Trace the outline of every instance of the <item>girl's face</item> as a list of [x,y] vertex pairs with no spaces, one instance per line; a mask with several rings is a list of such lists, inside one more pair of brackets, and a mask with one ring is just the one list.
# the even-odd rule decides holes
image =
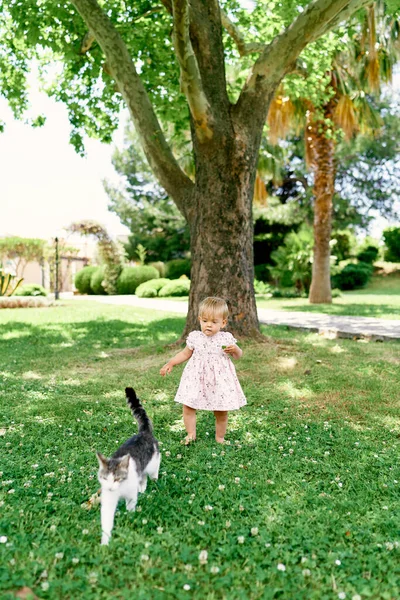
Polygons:
[[226,326],[227,320],[222,318],[221,316],[209,314],[203,314],[199,316],[199,320],[201,328],[201,330],[206,336],[210,337],[214,335],[219,332],[222,328]]

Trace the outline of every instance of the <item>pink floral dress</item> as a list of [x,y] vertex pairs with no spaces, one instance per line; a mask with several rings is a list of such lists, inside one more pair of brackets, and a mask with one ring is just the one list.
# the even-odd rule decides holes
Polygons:
[[234,344],[236,340],[231,333],[221,331],[210,337],[199,331],[192,331],[187,338],[187,346],[194,351],[183,372],[181,380],[176,396],[175,401],[195,409],[218,411],[236,410],[246,404],[246,399],[236,375],[236,370],[231,358],[223,352],[222,347]]

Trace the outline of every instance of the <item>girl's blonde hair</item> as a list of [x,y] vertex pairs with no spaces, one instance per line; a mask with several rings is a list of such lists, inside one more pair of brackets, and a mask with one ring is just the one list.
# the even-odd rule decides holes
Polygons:
[[227,320],[229,313],[228,307],[226,301],[220,298],[216,297],[207,297],[200,303],[199,308],[199,317],[204,316],[202,315],[218,316],[222,317],[223,320]]

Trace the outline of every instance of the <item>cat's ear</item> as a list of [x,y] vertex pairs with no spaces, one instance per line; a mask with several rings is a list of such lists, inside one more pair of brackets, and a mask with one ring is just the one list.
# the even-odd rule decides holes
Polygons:
[[130,455],[128,454],[121,458],[119,462],[119,466],[124,469],[128,469]]
[[100,453],[98,452],[96,452],[97,457],[99,462],[99,466],[102,467],[107,468],[108,466],[108,461],[106,457]]

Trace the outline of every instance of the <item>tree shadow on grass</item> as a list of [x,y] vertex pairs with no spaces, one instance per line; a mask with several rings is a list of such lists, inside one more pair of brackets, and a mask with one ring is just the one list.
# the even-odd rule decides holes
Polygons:
[[13,372],[22,368],[26,371],[34,363],[38,365],[43,360],[49,364],[64,364],[68,361],[82,359],[92,359],[102,352],[112,349],[123,349],[136,348],[149,344],[162,346],[176,341],[182,332],[184,318],[172,317],[153,321],[133,322],[115,319],[107,320],[94,319],[90,321],[84,321],[40,326],[16,322],[8,325],[7,330],[3,335],[4,344],[3,369],[12,367]]

